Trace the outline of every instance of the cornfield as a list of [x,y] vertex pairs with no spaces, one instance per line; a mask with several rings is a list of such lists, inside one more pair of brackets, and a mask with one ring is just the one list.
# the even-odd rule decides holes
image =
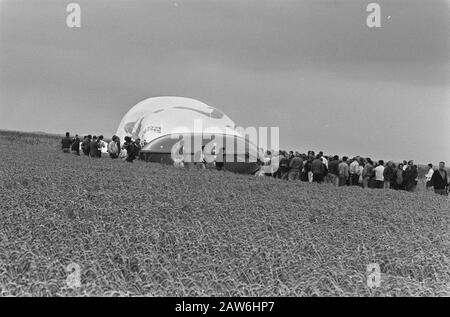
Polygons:
[[[107,158],[97,159],[61,153],[58,149],[60,139],[44,136],[0,133],[0,176],[0,296],[342,296],[450,296],[450,204],[448,199],[423,190],[415,193],[331,186],[239,175],[211,170],[192,170],[136,161],[132,164]],[[369,287],[367,266],[375,262],[380,268],[380,283],[375,287]],[[79,285],[67,283],[75,267],[79,276]]]

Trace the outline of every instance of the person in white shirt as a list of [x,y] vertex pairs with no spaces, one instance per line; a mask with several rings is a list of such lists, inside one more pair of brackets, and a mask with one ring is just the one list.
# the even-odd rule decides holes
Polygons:
[[323,152],[321,151],[320,150],[319,154],[321,157],[322,161],[328,170],[328,161],[325,157],[324,155],[323,157]]
[[360,170],[360,168],[359,157],[355,157],[357,158],[354,158],[349,167],[350,177],[350,184],[353,186],[357,186],[359,182]]
[[361,163],[358,168],[358,176],[359,174],[358,182],[358,186],[363,187],[363,179],[362,174],[364,170],[364,167]]
[[378,162],[378,166],[374,169],[375,173],[375,176],[376,188],[384,188],[384,169],[385,169],[383,160],[381,160]]
[[430,162],[430,164],[428,164],[429,169],[427,174],[425,175],[426,181],[426,188],[428,189],[432,187],[431,179],[433,175],[434,171],[433,166]]
[[103,134],[102,136],[101,134],[98,138],[99,149],[98,153],[98,157],[101,157],[102,155],[102,153],[107,153],[108,142],[107,144],[104,140]]

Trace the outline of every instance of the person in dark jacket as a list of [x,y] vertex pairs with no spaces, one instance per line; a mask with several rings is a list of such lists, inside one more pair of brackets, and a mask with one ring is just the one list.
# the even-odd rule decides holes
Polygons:
[[447,172],[445,169],[445,162],[440,162],[439,164],[439,168],[434,172],[431,179],[431,183],[434,188],[435,193],[440,195],[444,195],[446,196],[448,195],[449,185]]
[[81,148],[84,154],[84,155],[89,156],[90,149],[90,145],[91,135],[87,135],[89,136],[85,136],[83,141],[81,145]]
[[279,174],[281,179],[287,180],[288,179],[289,165],[289,160],[287,156],[287,153],[283,152],[281,154],[280,152],[279,170],[278,168]]
[[415,166],[412,160],[408,162],[408,165],[403,174],[403,178],[404,184],[403,182],[404,187],[407,191],[412,192],[415,190],[417,183],[416,179],[418,176],[418,172],[416,164]]
[[61,141],[61,145],[63,153],[70,153],[70,151],[72,143],[72,139],[70,137],[70,133],[68,132],[66,132],[65,136]]
[[115,136],[115,142],[116,142],[119,154],[120,157],[121,142],[119,137],[117,136]]
[[326,173],[325,168],[326,168],[324,163],[323,163],[319,154],[318,154],[314,160],[313,159],[312,165],[313,181],[318,183],[322,183],[324,180],[324,178]]
[[346,156],[345,155],[342,159],[342,161],[339,165],[339,173],[338,184],[339,186],[343,186],[347,185],[350,174],[349,173],[348,157]]
[[389,161],[386,166],[383,173],[384,179],[384,188],[388,189],[392,187],[390,186],[393,186],[393,182],[395,181],[395,167],[393,162],[391,161]]
[[135,155],[138,159],[142,159],[140,157],[140,152],[142,148],[141,143],[141,141],[138,137],[134,142],[134,147]]
[[98,145],[97,156],[99,158],[103,157],[102,156],[102,148],[106,146],[105,144],[107,143],[102,139],[104,139],[103,135],[100,135],[97,140]]
[[92,158],[97,158],[98,156],[99,144],[96,136],[93,136],[93,137],[89,144],[89,156]]
[[225,149],[223,146],[219,151],[216,156],[215,165],[217,170],[223,170],[226,158],[226,154]]
[[78,135],[78,133],[72,141],[72,145],[71,147],[72,153],[79,156],[80,154],[80,143],[81,141]]
[[89,156],[90,152],[90,143],[92,140],[92,135],[89,134],[87,138],[86,147],[86,155]]
[[127,152],[127,156],[126,161],[131,163],[132,162],[134,161],[136,157],[135,154],[136,154],[135,145],[131,138],[128,136],[127,135],[124,139],[125,141],[121,148],[125,149]]
[[303,170],[301,175],[302,181],[307,182],[312,182],[312,164],[313,158],[309,157],[311,156],[306,156],[305,160],[304,158],[304,163]]
[[403,163],[399,163],[397,167],[395,170],[394,183],[393,181],[394,186],[393,188],[397,190],[402,190],[404,189],[403,184],[404,184],[403,177],[404,170],[403,167]]
[[371,188],[371,180],[373,177],[374,165],[372,160],[370,159],[372,158],[366,158],[365,161],[364,168],[362,172],[362,180],[363,188]]
[[329,182],[333,184],[335,187],[339,186],[339,156],[337,155],[335,155],[332,160],[329,161],[328,166],[328,176]]
[[303,161],[301,158],[299,153],[295,153],[297,154],[290,160],[289,165],[288,179],[291,180],[298,180],[300,177],[300,173],[302,169],[303,165]]

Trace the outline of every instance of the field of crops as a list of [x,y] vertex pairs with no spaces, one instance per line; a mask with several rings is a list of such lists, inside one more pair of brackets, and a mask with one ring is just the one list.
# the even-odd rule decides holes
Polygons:
[[[425,192],[412,193],[354,188],[337,188],[327,185],[308,184],[204,170],[188,170],[137,161],[131,164],[116,160],[79,157],[58,152],[59,140],[52,137],[7,133],[0,134],[0,295],[41,296],[96,295],[207,296],[211,295],[236,296],[450,296],[450,199]],[[381,282],[372,288],[367,285],[367,266],[373,262],[380,266]],[[67,283],[76,272],[80,273],[80,285]],[[74,274],[67,271],[70,263],[78,268]]]

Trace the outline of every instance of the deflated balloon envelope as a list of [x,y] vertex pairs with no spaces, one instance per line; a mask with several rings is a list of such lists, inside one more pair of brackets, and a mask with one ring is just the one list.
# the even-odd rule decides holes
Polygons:
[[234,130],[235,125],[233,121],[221,111],[202,102],[191,98],[177,97],[156,97],[143,100],[130,109],[124,116],[121,121],[117,130],[116,134],[122,141],[125,136],[129,136],[133,139],[149,142],[157,138],[168,134],[179,133],[207,132],[233,134],[237,134]]

